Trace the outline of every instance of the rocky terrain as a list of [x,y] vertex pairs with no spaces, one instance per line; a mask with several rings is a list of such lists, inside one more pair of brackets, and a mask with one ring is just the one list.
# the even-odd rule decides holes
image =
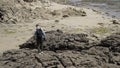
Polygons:
[[0,0],[0,22],[3,23],[11,24],[22,23],[29,23],[34,22],[34,20],[38,19],[42,18],[40,19],[45,19],[49,20],[50,19],[61,18],[71,16],[86,16],[86,13],[82,10],[77,10],[73,8],[68,8],[70,7],[60,10],[51,10],[48,8],[46,7],[49,7],[51,4],[49,0],[43,1],[45,0],[10,0],[12,1],[6,0],[7,1],[2,0],[1,2]]
[[[109,14],[92,8],[89,8],[77,7],[69,5],[65,5],[65,4],[69,4],[69,0],[1,0],[0,3],[0,39],[1,37],[0,44],[0,68],[120,68],[120,20],[113,17],[109,16]],[[46,33],[46,39],[44,43],[44,47],[43,53],[38,54],[38,52],[36,42],[34,38],[33,33],[35,30],[35,25],[39,23],[43,29]]]
[[38,68],[120,68],[120,33],[115,33],[100,41],[101,40],[94,41],[89,39],[87,34],[66,34],[61,31],[62,30],[59,30],[55,31],[50,31],[45,34],[47,34],[47,38],[44,44],[44,49],[43,53],[39,54],[37,52],[36,46],[35,42],[34,37],[30,38],[27,42],[21,45],[19,50],[10,50],[3,53],[0,58],[0,64],[1,68]]

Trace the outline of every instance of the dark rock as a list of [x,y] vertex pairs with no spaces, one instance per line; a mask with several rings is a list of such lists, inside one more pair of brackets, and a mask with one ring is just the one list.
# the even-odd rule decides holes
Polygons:
[[101,45],[105,47],[109,47],[109,48],[111,51],[120,52],[120,33],[116,33],[112,35],[107,37],[108,38],[106,38],[102,40],[100,45]]
[[0,8],[0,20],[1,20],[5,19],[3,17],[5,13],[5,10],[4,10]]
[[63,18],[70,17],[67,15],[63,15]]
[[87,15],[85,11],[80,11],[82,12],[81,16],[87,16]]
[[[39,53],[38,55],[37,51],[36,47],[37,47],[35,43],[36,43],[34,37],[32,37],[25,43],[21,45],[20,46],[21,49],[17,50],[10,50],[5,52],[1,55],[0,56],[0,68],[119,68],[120,66],[120,54],[119,50],[120,33],[117,33],[113,34],[102,40],[100,44],[92,45],[92,43],[89,43],[89,40],[88,35],[84,34],[66,34],[61,31],[62,30],[58,30],[56,31],[52,31],[46,32],[47,39],[44,44],[44,49],[43,53]],[[110,42],[109,40],[115,41],[111,43]],[[118,50],[113,48],[116,48],[117,46]],[[88,41],[85,41],[86,40]]]
[[55,20],[55,22],[59,22],[59,20]]
[[[81,44],[86,43],[90,44],[89,43],[89,39],[88,39],[86,34],[75,34],[77,35],[73,34],[66,34],[62,32],[62,31],[58,29],[59,30],[46,32],[46,40],[44,44],[44,49],[49,50],[59,50],[63,49],[61,50],[70,49],[71,50],[72,49],[76,50],[76,48],[85,48],[85,46],[81,46]],[[37,47],[34,37],[34,36],[31,38],[25,43],[19,46],[21,48],[33,48],[33,49]],[[78,38],[80,39],[75,39]],[[75,48],[72,48],[73,47]]]
[[22,1],[29,2],[35,2],[37,0],[24,0]]
[[113,24],[120,24],[117,20],[112,20]]

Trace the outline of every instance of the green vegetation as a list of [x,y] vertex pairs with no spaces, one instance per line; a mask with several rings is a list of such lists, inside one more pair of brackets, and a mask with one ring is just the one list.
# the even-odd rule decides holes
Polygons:
[[106,27],[95,27],[97,28],[93,28],[91,31],[92,33],[101,34],[107,33],[110,32],[110,29]]
[[49,0],[51,1],[63,4],[65,4],[69,2],[69,0]]
[[69,33],[79,33],[83,31],[81,28],[75,28],[71,30],[67,33],[71,32]]
[[5,34],[13,34],[17,32],[14,30],[4,29]]
[[82,31],[82,29],[81,28],[77,28],[73,30],[76,32]]

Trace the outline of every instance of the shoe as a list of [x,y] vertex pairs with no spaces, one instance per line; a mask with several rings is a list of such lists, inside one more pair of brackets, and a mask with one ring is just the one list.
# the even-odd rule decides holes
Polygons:
[[43,54],[43,52],[40,53]]
[[39,55],[43,54],[41,53],[40,51]]
[[43,54],[43,52],[39,52],[39,54]]

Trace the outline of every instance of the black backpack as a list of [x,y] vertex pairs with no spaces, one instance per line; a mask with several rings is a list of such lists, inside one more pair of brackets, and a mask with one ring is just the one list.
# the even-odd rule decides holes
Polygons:
[[36,34],[37,38],[42,38],[42,36],[43,34],[41,29],[37,29]]

